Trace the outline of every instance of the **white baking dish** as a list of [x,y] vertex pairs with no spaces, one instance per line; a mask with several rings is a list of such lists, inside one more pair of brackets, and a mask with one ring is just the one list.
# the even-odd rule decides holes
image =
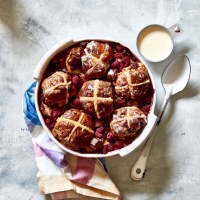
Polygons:
[[[148,115],[147,120],[148,118],[148,122],[147,124],[141,133],[132,143],[125,147],[121,149],[109,152],[106,154],[96,154],[92,153],[88,154],[79,153],[67,148],[57,141],[54,137],[51,132],[48,128],[45,123],[42,115],[39,108],[38,96],[39,92],[39,88],[41,81],[41,80],[50,60],[58,53],[76,43],[80,42],[82,41],[75,41],[69,38],[66,38],[58,43],[49,50],[42,58],[38,64],[34,72],[33,76],[37,81],[37,85],[35,91],[35,104],[38,116],[44,129],[48,135],[60,148],[69,153],[73,154],[77,156],[86,157],[107,157],[111,156],[116,155],[124,156],[133,151],[137,149],[149,136],[153,128],[156,123],[157,118],[154,113],[155,106],[156,100],[156,92],[154,80],[152,74],[147,65],[146,67],[149,73],[150,78],[155,92],[154,91],[154,96],[151,109]],[[109,41],[107,40],[101,40],[104,41]],[[115,41],[111,41],[109,42],[113,42]],[[95,39],[98,40],[100,39]]]

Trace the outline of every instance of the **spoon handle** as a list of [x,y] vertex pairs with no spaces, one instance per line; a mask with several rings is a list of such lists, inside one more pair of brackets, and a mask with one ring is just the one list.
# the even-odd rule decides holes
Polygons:
[[142,151],[138,157],[131,171],[131,177],[132,179],[137,181],[142,180],[145,174],[147,163],[151,147],[155,136],[157,131],[157,126],[156,126],[153,131],[153,132],[145,144],[145,145],[142,150]]
[[164,100],[159,113],[158,116],[158,120],[156,125],[157,127],[160,123],[165,110],[170,98],[172,94],[172,90],[173,88],[171,84],[166,92]]
[[171,95],[172,89],[172,87],[170,87],[168,91],[166,93],[165,98],[158,116],[158,120],[154,129],[147,141],[142,150],[142,151],[136,161],[131,171],[131,178],[138,181],[143,179],[145,173],[148,160],[152,144],[154,140],[155,134],[156,136],[157,130],[164,112]]

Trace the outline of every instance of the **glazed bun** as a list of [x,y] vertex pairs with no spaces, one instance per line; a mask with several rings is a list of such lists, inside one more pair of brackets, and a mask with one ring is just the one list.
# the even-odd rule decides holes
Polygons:
[[77,74],[81,72],[81,55],[83,51],[83,48],[81,47],[75,47],[71,49],[70,50],[68,53],[66,60],[66,67],[69,73],[73,73]]
[[123,107],[119,109],[115,110],[115,112],[113,115],[112,120],[110,123],[110,127],[112,132],[116,137],[121,138],[125,138],[128,136],[132,136],[140,131],[146,125],[147,121],[147,119],[143,112],[137,107],[135,106],[131,106],[133,107]]
[[115,91],[118,96],[128,99],[135,99],[142,98],[148,91],[151,84],[147,69],[146,68],[143,64],[139,63],[139,67],[137,68],[128,67],[123,69],[119,74],[118,72],[117,78],[114,84],[115,86]]
[[113,53],[111,47],[106,43],[102,43],[95,41],[91,41],[91,42],[87,44],[86,48],[83,50],[85,51],[85,55],[81,57],[82,61],[82,69],[86,76],[90,79],[96,79],[105,76],[107,71],[110,66],[109,62],[113,57]]
[[91,80],[93,81],[89,81],[85,82],[80,90],[79,94],[80,102],[82,109],[87,112],[93,116],[97,117],[99,119],[109,116],[113,110],[113,109],[112,88],[110,82],[98,80]]
[[92,139],[94,135],[94,131],[93,130],[94,128],[92,118],[88,115],[81,111],[76,109],[68,109],[62,116],[57,119],[56,123],[52,132],[53,134],[63,145],[68,147],[74,150],[79,151],[80,149],[85,147],[89,145],[91,140]]
[[68,103],[69,94],[68,89],[71,83],[71,78],[69,74],[63,72],[57,71],[48,77],[44,79],[41,85],[42,91],[44,96],[44,100],[47,105],[52,105],[56,104],[56,105],[60,106],[64,105]]

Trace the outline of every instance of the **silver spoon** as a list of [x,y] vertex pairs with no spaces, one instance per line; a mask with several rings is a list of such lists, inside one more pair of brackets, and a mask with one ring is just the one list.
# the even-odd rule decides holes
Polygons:
[[158,115],[157,122],[151,134],[134,165],[131,171],[131,175],[132,179],[140,181],[144,176],[146,169],[147,163],[149,156],[150,150],[159,125],[164,112],[168,102],[171,96],[183,90],[187,84],[189,79],[191,70],[191,66],[188,57],[184,55],[180,55],[182,56],[178,56],[171,62],[170,62],[164,71],[161,78],[163,87],[164,87],[165,91],[165,97],[160,111]]

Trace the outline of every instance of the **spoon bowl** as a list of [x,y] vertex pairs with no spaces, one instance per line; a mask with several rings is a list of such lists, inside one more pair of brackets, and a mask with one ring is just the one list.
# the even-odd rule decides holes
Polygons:
[[190,63],[188,57],[184,55],[179,55],[181,56],[177,56],[176,59],[172,60],[165,69],[162,76],[162,85],[165,90],[166,94],[172,85],[173,86],[172,88],[171,95],[173,95],[183,90],[187,84],[190,76],[191,66],[190,68]]

